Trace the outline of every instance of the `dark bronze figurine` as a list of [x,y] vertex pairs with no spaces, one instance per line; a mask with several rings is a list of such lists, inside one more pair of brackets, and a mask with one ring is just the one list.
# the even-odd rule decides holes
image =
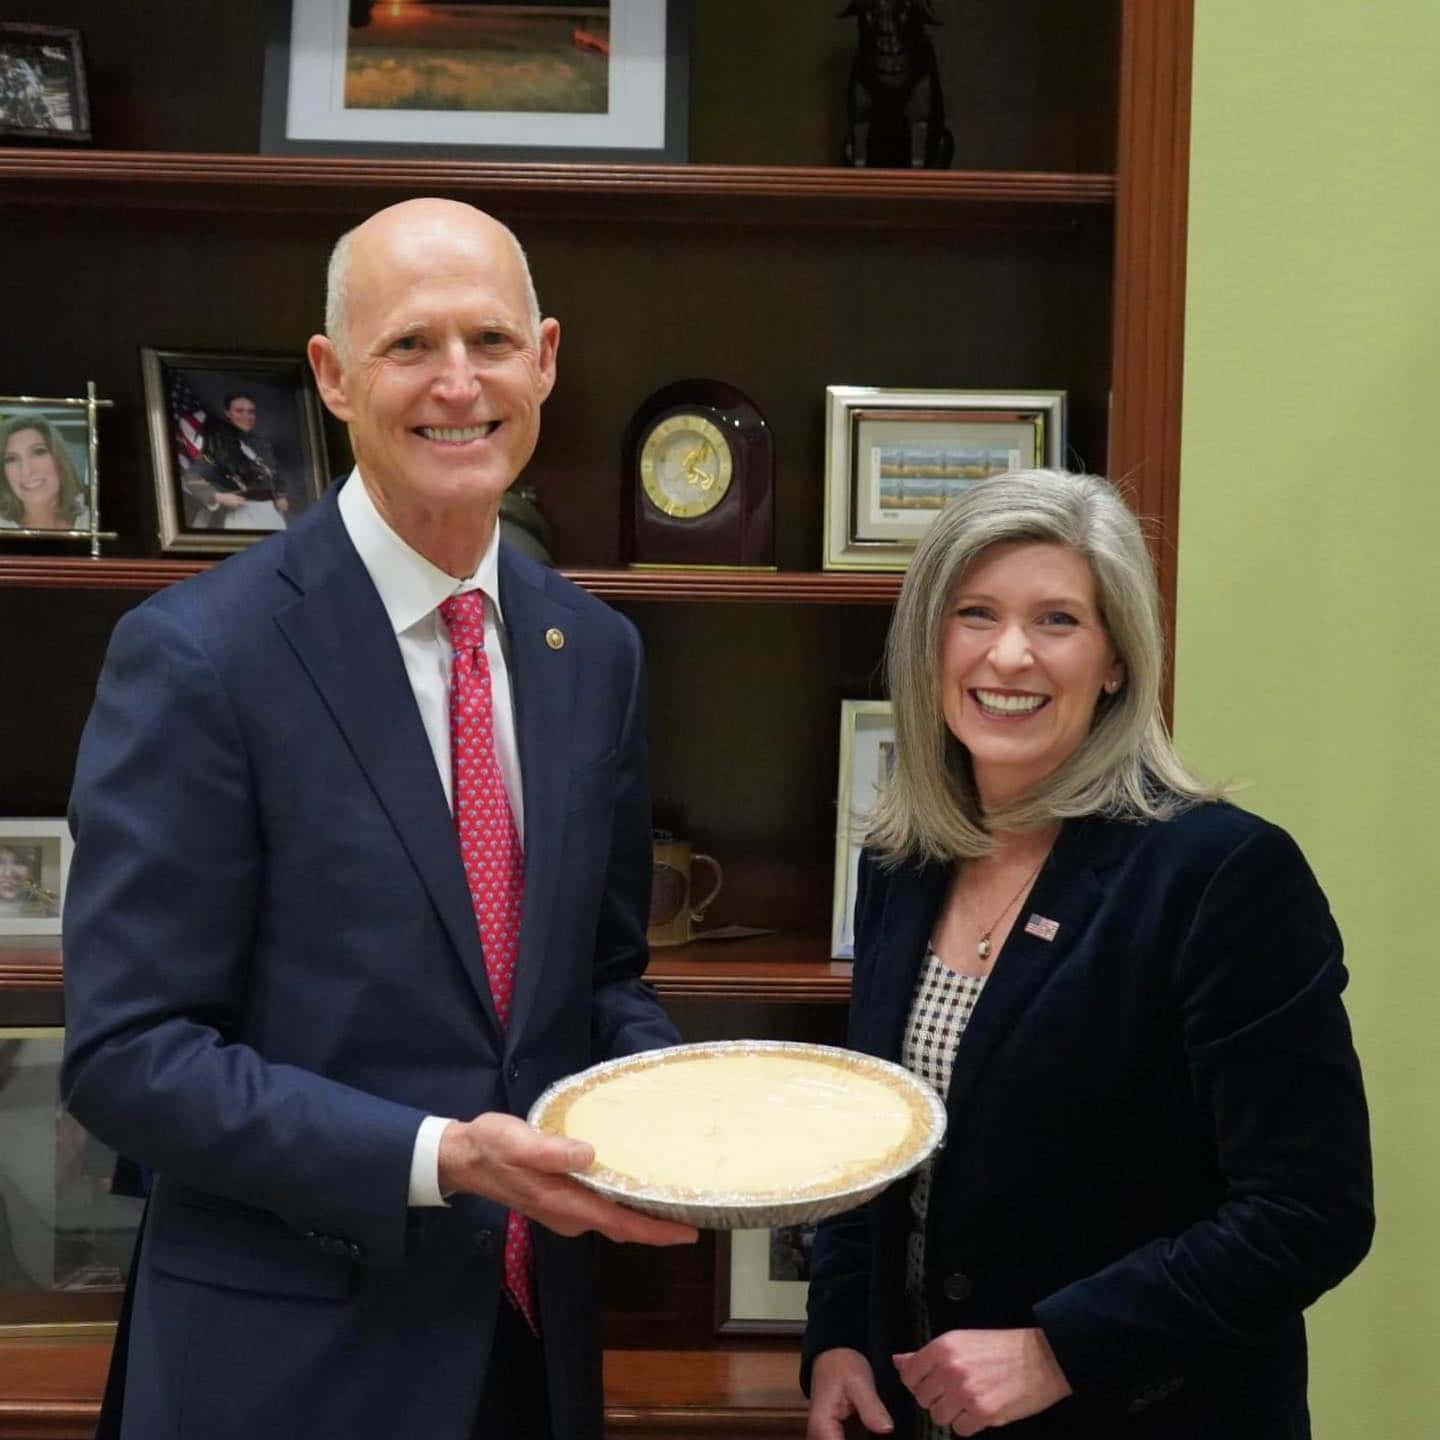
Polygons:
[[855,166],[906,168],[948,168],[953,156],[953,137],[946,127],[936,54],[928,29],[940,23],[929,0],[852,0],[838,15],[858,20],[858,47],[847,86],[847,121],[844,148],[844,163]]

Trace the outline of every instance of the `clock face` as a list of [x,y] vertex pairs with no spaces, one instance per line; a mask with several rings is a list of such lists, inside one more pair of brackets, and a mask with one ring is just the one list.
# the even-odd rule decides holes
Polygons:
[[640,448],[640,476],[644,493],[655,507],[670,517],[683,520],[703,517],[718,506],[730,488],[733,472],[733,458],[730,444],[722,430],[712,421],[699,413],[683,412],[670,415],[655,425],[647,434]]

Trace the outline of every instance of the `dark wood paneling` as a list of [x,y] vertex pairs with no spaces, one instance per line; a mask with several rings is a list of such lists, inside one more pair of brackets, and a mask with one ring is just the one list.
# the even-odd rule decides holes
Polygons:
[[[1125,0],[1120,75],[1121,92],[1115,248],[1115,287],[1112,349],[1114,394],[1110,433],[1111,474],[1132,484],[1140,511],[1158,523],[1152,540],[1167,617],[1167,634],[1173,639],[1177,560],[1188,190],[1189,124],[1194,0]],[[1165,683],[1168,713],[1174,674]]]

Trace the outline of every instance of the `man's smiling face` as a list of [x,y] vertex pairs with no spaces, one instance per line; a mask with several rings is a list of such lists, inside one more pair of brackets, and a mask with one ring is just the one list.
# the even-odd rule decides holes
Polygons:
[[403,207],[404,214],[383,214],[356,233],[350,262],[346,359],[332,377],[320,376],[327,405],[349,425],[356,461],[381,510],[403,536],[411,528],[407,516],[471,510],[478,502],[493,512],[535,450],[542,403],[554,385],[558,324],[551,318],[534,325],[520,258],[502,227],[471,208],[434,200]]

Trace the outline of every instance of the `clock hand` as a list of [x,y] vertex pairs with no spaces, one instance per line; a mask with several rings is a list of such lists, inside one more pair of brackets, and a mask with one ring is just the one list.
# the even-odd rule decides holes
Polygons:
[[682,467],[688,479],[694,484],[707,491],[712,488],[716,478],[701,468],[702,462],[713,455],[713,448],[709,441],[704,440],[684,458]]

